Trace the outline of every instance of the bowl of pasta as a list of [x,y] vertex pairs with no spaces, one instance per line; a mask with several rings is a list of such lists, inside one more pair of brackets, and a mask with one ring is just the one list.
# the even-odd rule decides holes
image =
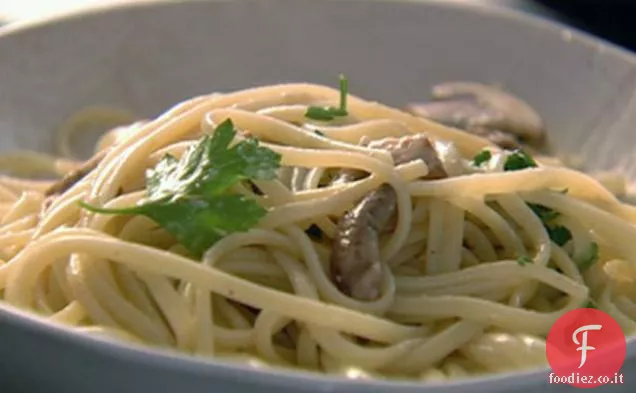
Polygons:
[[559,319],[575,310],[592,309],[614,320],[625,335],[623,374],[636,370],[636,247],[636,209],[631,202],[636,147],[635,56],[616,47],[560,25],[511,12],[444,2],[327,0],[149,1],[103,8],[0,29],[0,220],[0,385],[10,391],[153,392],[506,392],[561,391],[565,385],[551,384],[547,337]]

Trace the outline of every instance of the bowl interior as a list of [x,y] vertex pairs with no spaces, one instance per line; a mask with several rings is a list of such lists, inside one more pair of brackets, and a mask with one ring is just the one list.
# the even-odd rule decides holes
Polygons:
[[441,81],[462,80],[498,83],[530,102],[548,123],[550,140],[561,153],[585,155],[587,167],[595,169],[623,169],[630,177],[636,177],[636,161],[631,163],[636,137],[630,126],[636,122],[636,62],[631,55],[558,25],[504,12],[427,2],[332,0],[257,0],[244,1],[175,2],[129,6],[102,12],[79,14],[58,21],[6,28],[0,37],[0,151],[29,148],[53,153],[55,132],[70,115],[87,106],[105,105],[129,110],[140,116],[154,116],[183,99],[215,91],[227,91],[266,84],[301,81],[335,85],[338,73],[348,74],[351,94],[397,106],[427,98],[432,85]]
[[7,32],[0,41],[0,53],[11,54],[0,58],[0,108],[0,149],[31,148],[49,152],[53,146],[54,130],[79,109],[92,105],[109,105],[133,111],[140,116],[155,115],[180,100],[200,94],[281,82],[304,81],[334,85],[338,73],[348,74],[353,94],[399,106],[409,101],[426,99],[433,84],[451,79],[498,83],[529,101],[547,121],[551,141],[563,154],[584,153],[588,167],[605,169],[621,166],[631,175],[636,175],[636,165],[629,162],[636,139],[630,127],[635,117],[636,66],[633,57],[555,25],[479,8],[441,5],[434,2],[264,0],[258,1],[172,2],[158,6],[131,6],[107,12],[69,18],[61,22]]

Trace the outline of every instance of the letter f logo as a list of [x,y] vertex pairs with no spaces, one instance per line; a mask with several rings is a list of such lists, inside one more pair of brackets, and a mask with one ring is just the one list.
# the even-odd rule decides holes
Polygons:
[[[596,348],[592,346],[587,346],[588,340],[588,331],[593,330],[601,330],[603,326],[599,324],[597,325],[585,325],[580,327],[573,332],[572,339],[575,344],[580,345],[577,349],[577,351],[581,351],[581,360],[580,365],[577,367],[580,368],[585,364],[587,355],[587,351],[595,350]],[[579,333],[582,333],[582,339],[580,343],[577,337]]]

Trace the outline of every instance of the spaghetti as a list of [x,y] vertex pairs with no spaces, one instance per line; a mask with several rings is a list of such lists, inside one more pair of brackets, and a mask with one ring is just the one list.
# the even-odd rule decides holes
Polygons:
[[[287,84],[193,98],[174,107],[154,120],[134,124],[102,142],[102,159],[65,189],[46,195],[54,181],[29,181],[6,177],[0,181],[0,285],[3,301],[85,334],[104,336],[131,343],[171,348],[187,353],[249,363],[257,367],[282,366],[361,378],[418,378],[424,381],[443,380],[536,367],[545,364],[545,337],[557,318],[573,308],[596,306],[613,316],[629,335],[636,329],[636,292],[624,281],[636,278],[636,209],[621,202],[594,178],[566,167],[536,164],[509,169],[515,159],[535,161],[518,151],[505,151],[480,137],[345,94],[331,88],[306,84]],[[214,136],[223,124],[235,127],[232,144],[255,143],[281,159],[274,178],[242,178],[223,196],[240,195],[243,202],[266,212],[250,228],[224,232],[198,255],[186,235],[181,241],[175,229],[145,215],[111,212],[149,203],[147,172],[157,171],[167,154],[182,164],[205,135]],[[361,300],[338,285],[331,271],[333,242],[340,234],[339,220],[362,199],[382,186],[394,192],[395,214],[377,235],[380,263],[375,287],[377,294]],[[398,162],[386,146],[372,141],[408,139],[418,134],[427,136],[446,175],[428,179],[433,167],[426,159]],[[333,180],[346,169],[358,175],[345,181]],[[310,116],[311,108],[323,108]]]

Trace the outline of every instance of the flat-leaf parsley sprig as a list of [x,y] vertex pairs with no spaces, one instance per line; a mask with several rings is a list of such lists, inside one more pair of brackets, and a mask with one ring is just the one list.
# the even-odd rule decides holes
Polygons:
[[308,107],[305,116],[310,119],[322,121],[329,121],[334,119],[337,117],[344,117],[348,115],[347,106],[348,82],[345,76],[341,74],[339,78],[340,98],[340,102],[338,107],[328,106],[325,107],[313,106]]
[[270,180],[275,178],[277,170],[280,166],[281,155],[260,145],[256,139],[247,139],[230,146],[236,136],[236,131],[230,119],[217,126],[213,135],[206,135],[193,146],[179,159],[169,155],[164,156],[153,169],[148,170],[146,174],[146,196],[135,206],[111,209],[91,205],[80,201],[81,206],[90,211],[102,214],[143,215],[155,221],[169,233],[194,256],[199,257],[216,242],[231,233],[246,231],[255,226],[266,213],[266,209],[250,198],[228,192],[235,184],[247,180]]

